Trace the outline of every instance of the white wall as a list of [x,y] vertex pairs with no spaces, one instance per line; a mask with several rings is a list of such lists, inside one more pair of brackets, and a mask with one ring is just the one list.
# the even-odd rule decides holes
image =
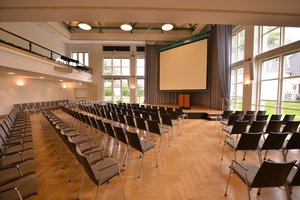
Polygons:
[[[60,100],[65,99],[74,100],[76,99],[75,94],[75,88],[87,88],[86,84],[79,85],[76,83],[70,82],[66,82],[68,83],[46,80],[28,79],[20,77],[12,76],[14,77],[5,76],[1,75],[0,78],[0,115],[7,114],[13,106],[13,104],[22,103],[34,102],[45,101]],[[16,83],[19,79],[20,80],[24,81],[25,86],[17,86]],[[67,87],[66,89],[62,88],[64,83]]]
[[[64,40],[61,35],[58,34],[53,31],[46,23],[42,22],[0,22],[0,27],[4,29],[22,37],[38,44],[63,55],[66,55],[66,46]],[[2,33],[1,35],[1,39],[5,40],[5,37],[8,37],[8,35]],[[22,42],[18,40],[20,43]],[[24,42],[23,43],[25,46]]]

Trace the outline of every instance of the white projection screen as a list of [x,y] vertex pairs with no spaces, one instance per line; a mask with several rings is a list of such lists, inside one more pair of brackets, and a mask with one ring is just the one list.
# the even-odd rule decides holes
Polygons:
[[207,39],[203,39],[198,41],[163,51],[160,52],[160,90],[167,90],[180,91],[184,90],[188,91],[195,90],[206,90],[207,82]]

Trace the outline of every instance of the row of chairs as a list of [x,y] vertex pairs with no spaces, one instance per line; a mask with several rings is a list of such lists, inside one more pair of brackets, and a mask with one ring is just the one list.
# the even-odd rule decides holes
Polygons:
[[60,105],[61,104],[69,101],[67,100],[58,100],[56,101],[48,101],[36,102],[22,103],[18,104],[14,104],[14,108],[18,108],[16,109],[21,110],[33,112],[37,112],[41,109],[58,109]]
[[35,175],[34,152],[33,148],[31,128],[30,117],[28,112],[20,111],[17,108],[13,108],[0,124],[0,199],[18,200],[27,198],[37,194],[37,183]]

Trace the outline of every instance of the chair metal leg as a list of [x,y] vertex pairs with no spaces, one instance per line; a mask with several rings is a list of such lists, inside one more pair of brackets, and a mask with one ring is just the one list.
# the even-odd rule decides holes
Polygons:
[[268,153],[268,150],[266,150],[264,157],[264,159],[265,161]]
[[221,131],[220,134],[219,144],[221,144],[222,137],[223,131]]
[[119,166],[118,166],[120,181],[121,181],[121,185],[123,194],[124,200],[127,200],[126,194],[123,181],[120,170]]
[[261,150],[258,150],[258,154],[260,166],[262,163],[262,161]]
[[153,148],[155,153],[156,165],[156,167],[158,167],[157,156],[155,145]]
[[230,170],[228,178],[226,187],[224,196],[227,196],[227,193],[230,180],[231,176],[232,172],[233,174],[232,169],[232,165],[231,163]]
[[251,188],[250,188],[246,185],[247,186],[248,198],[250,200],[251,200],[250,192]]
[[287,158],[288,150],[283,150],[282,148],[282,151],[284,162],[288,161],[287,160]]
[[142,165],[143,163],[144,153],[142,153],[141,163],[140,164],[138,172],[138,177],[136,178],[140,178],[140,174]]
[[160,140],[159,145],[158,152],[160,152],[161,143],[162,137],[160,134]]
[[247,151],[244,152],[243,160],[245,160]]
[[123,165],[124,168],[125,166],[125,164],[127,160],[129,152],[129,148],[127,144],[126,150],[124,151],[126,151],[125,154],[123,162],[122,166]]
[[225,144],[226,144],[224,140],[223,150],[222,148],[221,162],[223,160],[223,156],[225,148]]
[[80,195],[82,187],[84,182],[85,172],[83,172],[81,180],[80,187],[78,191],[78,193],[76,199],[77,200],[81,199],[80,198]]
[[97,200],[98,194],[99,189],[102,182],[103,173],[102,171],[100,178],[97,188],[96,195],[95,196],[95,200]]
[[287,197],[288,200],[291,200],[291,192],[289,187],[286,183],[284,187],[285,187],[285,190]]

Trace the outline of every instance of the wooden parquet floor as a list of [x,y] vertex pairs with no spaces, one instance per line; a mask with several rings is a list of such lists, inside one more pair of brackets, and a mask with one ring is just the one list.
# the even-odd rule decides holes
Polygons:
[[[149,151],[145,155],[140,178],[137,178],[137,172],[140,162],[139,153],[130,149],[126,170],[122,174],[126,193],[128,200],[221,200],[225,199],[232,200],[242,200],[247,199],[247,191],[245,185],[237,176],[233,175],[230,183],[227,197],[223,196],[229,172],[229,166],[233,157],[233,152],[226,147],[223,161],[220,161],[221,153],[223,145],[219,144],[218,127],[215,122],[197,119],[190,119],[184,121],[179,131],[179,135],[175,132],[172,142],[169,148],[166,134],[163,138],[161,148],[158,154],[158,167],[155,167],[155,159],[153,150]],[[83,168],[79,165],[74,157],[69,155],[64,169],[62,169],[63,163],[67,152],[60,140],[57,140],[57,145],[52,146],[41,126],[39,113],[34,113],[31,117],[35,152],[36,172],[39,188],[39,194],[32,199],[49,200],[67,200],[76,199],[81,177],[83,173]],[[108,183],[102,185],[99,189],[98,200],[119,200],[123,199],[120,181],[120,177],[116,176]],[[252,199],[267,200],[277,200],[286,199],[285,191],[279,188],[264,189],[259,197],[256,193],[257,189],[252,189],[251,194]],[[80,199],[85,200],[94,199],[98,187],[86,176],[81,193]],[[258,163],[257,152],[248,152],[247,157],[245,162]],[[122,163],[125,147],[121,145],[114,157],[120,163]],[[268,157],[274,160],[282,160],[281,152],[276,151],[270,152]],[[292,196],[293,200],[300,199],[300,187],[294,187]],[[300,151],[291,151],[289,154],[289,159],[296,159],[300,160]],[[88,134],[91,130],[83,127],[82,131]],[[238,152],[238,160],[242,160],[242,152]],[[56,111],[57,114],[62,114]]]

